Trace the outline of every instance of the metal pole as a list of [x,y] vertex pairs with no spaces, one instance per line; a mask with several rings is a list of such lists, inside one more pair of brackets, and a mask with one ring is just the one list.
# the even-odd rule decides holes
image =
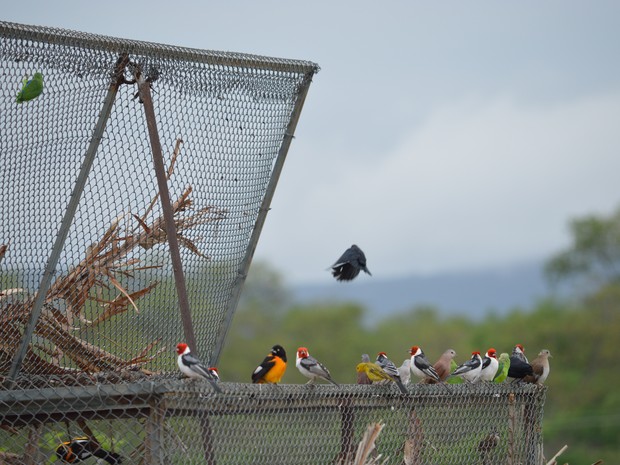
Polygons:
[[58,262],[88,177],[90,170],[92,166],[116,97],[118,89],[123,80],[123,73],[128,60],[127,55],[121,55],[116,64],[115,74],[116,78],[110,85],[106,96],[88,148],[62,221],[35,298],[30,319],[26,327],[18,350],[13,359],[7,379],[10,383],[14,381],[20,370],[37,323]]
[[145,452],[146,463],[151,465],[164,464],[164,449],[163,438],[165,426],[165,410],[162,405],[162,401],[159,397],[149,402],[150,407],[147,420],[145,426]]
[[156,118],[150,88],[151,83],[145,79],[140,70],[137,70],[136,76],[140,98],[143,103],[152,151],[153,159],[165,224],[165,228],[169,246],[180,310],[185,339],[191,350],[197,352],[196,342],[186,288],[186,284],[180,254],[177,234],[167,181],[161,146],[156,123]]
[[315,70],[306,73],[300,86],[291,116],[274,166],[273,171],[260,208],[245,255],[239,266],[224,320],[219,332],[211,359],[213,366],[218,363],[232,319],[240,298],[242,289],[268,212],[283,167],[305,100]]

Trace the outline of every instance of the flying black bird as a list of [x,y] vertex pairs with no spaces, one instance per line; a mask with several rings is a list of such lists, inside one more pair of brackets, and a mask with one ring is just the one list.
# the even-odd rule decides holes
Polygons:
[[333,276],[339,281],[349,281],[354,279],[359,273],[361,269],[372,277],[371,273],[366,266],[366,258],[364,253],[358,246],[354,244],[342,254],[342,255],[331,267]]

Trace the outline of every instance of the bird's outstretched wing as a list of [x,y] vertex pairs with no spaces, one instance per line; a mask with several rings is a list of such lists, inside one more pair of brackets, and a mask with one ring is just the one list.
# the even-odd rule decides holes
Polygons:
[[332,265],[332,274],[339,281],[348,281],[353,279],[358,275],[361,270],[363,270],[368,274],[372,276],[366,265],[366,258],[364,252],[359,247],[354,244],[342,254],[340,258]]

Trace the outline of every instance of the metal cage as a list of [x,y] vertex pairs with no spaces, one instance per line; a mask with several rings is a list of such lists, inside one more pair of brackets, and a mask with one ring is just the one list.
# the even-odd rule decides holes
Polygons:
[[[19,373],[63,375],[78,370],[90,373],[141,368],[160,373],[175,369],[173,358],[159,355],[183,339],[206,360],[217,361],[310,84],[319,66],[308,62],[188,49],[0,22],[0,111],[2,122],[0,149],[2,180],[0,195],[0,305],[3,340],[0,350],[0,373],[14,380]],[[43,73],[44,92],[34,100],[16,103],[16,93],[35,72]]]

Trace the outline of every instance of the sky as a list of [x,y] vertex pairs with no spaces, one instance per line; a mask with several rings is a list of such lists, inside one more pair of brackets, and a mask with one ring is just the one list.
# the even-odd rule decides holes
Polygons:
[[237,52],[313,61],[322,68],[313,80],[254,258],[269,263],[291,284],[330,281],[328,267],[354,242],[364,250],[374,279],[512,266],[526,261],[545,259],[570,244],[569,219],[593,213],[607,215],[620,205],[620,1],[425,2],[317,1],[311,2],[169,1],[95,2],[30,0],[26,9],[21,2],[1,0],[1,20],[201,49]]

